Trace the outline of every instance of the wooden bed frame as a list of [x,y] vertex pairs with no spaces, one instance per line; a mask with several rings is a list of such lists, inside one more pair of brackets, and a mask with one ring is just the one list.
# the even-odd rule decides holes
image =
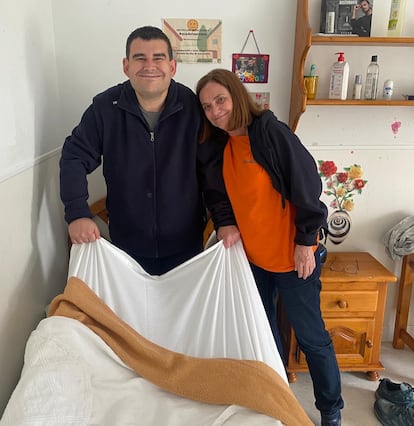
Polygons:
[[106,197],[103,198],[90,205],[90,209],[93,216],[97,216],[101,218],[105,223],[108,223],[108,213],[106,207]]

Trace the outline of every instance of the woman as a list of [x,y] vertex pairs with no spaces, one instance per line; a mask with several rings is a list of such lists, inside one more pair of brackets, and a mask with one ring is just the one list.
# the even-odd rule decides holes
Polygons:
[[[223,175],[242,241],[254,275],[279,351],[283,354],[276,321],[276,297],[280,294],[288,318],[294,330],[299,346],[305,354],[313,382],[317,408],[321,411],[323,426],[340,424],[343,405],[339,370],[331,339],[325,327],[320,310],[320,257],[317,249],[320,230],[325,226],[327,211],[326,207],[319,199],[322,187],[314,159],[291,130],[268,110],[262,110],[256,105],[245,87],[234,73],[223,69],[214,69],[199,80],[196,90],[205,120],[202,142],[225,144],[223,155]],[[226,232],[237,234],[235,227],[227,227]]]

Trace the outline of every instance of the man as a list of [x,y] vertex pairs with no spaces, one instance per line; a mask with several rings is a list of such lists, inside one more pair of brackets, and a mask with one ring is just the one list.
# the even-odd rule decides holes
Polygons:
[[[360,4],[355,5],[352,12],[351,25],[353,34],[357,34],[362,37],[369,37],[371,31],[372,11],[372,7],[369,0],[363,0],[358,3]],[[357,19],[357,11],[360,9],[365,15]]]
[[65,141],[60,162],[61,199],[65,207],[65,219],[69,225],[69,235],[73,244],[95,241],[101,235],[93,219],[87,203],[88,197],[87,176],[102,163],[107,189],[107,208],[109,215],[109,230],[112,242],[137,260],[148,273],[159,276],[202,251],[202,241],[206,210],[204,201],[210,211],[219,237],[227,244],[225,225],[234,225],[234,218],[222,182],[220,165],[213,159],[217,157],[207,144],[198,144],[201,122],[196,96],[189,88],[172,80],[177,70],[169,38],[158,28],[146,26],[137,29],[129,35],[126,45],[126,56],[123,60],[123,71],[129,79],[95,96],[92,103],[84,113],[79,124]]

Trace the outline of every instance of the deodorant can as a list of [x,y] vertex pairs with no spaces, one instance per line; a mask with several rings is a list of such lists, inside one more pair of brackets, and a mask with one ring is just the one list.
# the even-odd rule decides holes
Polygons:
[[393,84],[394,84],[392,80],[387,80],[384,82],[383,93],[383,99],[390,100],[392,99],[393,88]]

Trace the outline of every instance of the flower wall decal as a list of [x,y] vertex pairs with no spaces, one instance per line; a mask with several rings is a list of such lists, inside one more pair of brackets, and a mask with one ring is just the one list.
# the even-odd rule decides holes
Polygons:
[[349,167],[344,167],[342,171],[338,172],[338,169],[334,161],[330,161],[318,160],[319,168],[319,175],[325,182],[326,189],[324,190],[324,194],[333,198],[329,205],[331,207],[338,210],[352,211],[354,207],[354,194],[362,194],[362,190],[369,181],[362,179],[363,174],[363,170],[360,165],[354,164]]
[[339,171],[334,161],[330,161],[318,160],[320,177],[324,180],[326,189],[324,190],[324,194],[332,198],[329,206],[335,210],[327,219],[328,231],[328,239],[335,244],[340,244],[348,236],[351,226],[351,219],[348,213],[354,208],[354,194],[360,194],[367,183],[367,180],[362,179],[363,171],[360,165],[354,164],[349,167],[343,168],[343,171]]

